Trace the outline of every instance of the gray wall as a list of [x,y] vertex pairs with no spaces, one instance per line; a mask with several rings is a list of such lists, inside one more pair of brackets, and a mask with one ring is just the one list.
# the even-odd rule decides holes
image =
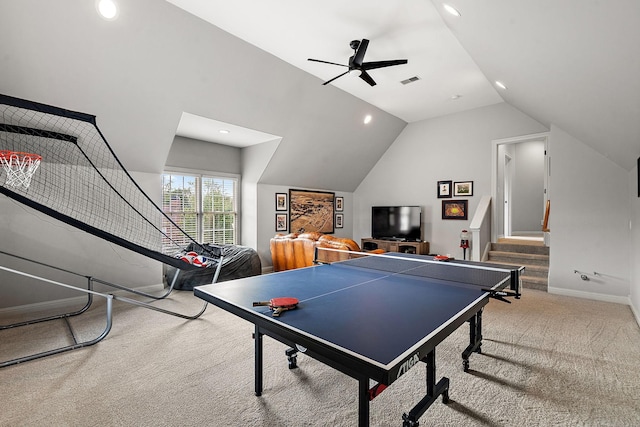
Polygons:
[[[160,263],[67,225],[2,195],[0,199],[0,228],[2,235],[0,242],[0,251],[36,260],[49,265],[131,287],[153,287],[161,283],[162,268]],[[85,294],[66,290],[2,271],[0,275],[0,308],[50,302],[51,300],[80,297],[85,299]],[[84,279],[43,268],[5,256],[0,256],[0,265],[32,274],[41,275],[48,279],[86,288],[87,284]],[[161,178],[159,174],[147,174],[133,172],[132,177],[150,197],[157,201],[161,200]],[[96,290],[110,292],[114,289],[97,286]]]
[[514,170],[512,202],[512,234],[517,235],[518,233],[541,232],[541,223],[544,213],[544,141],[531,141],[515,144]]
[[[0,92],[97,115],[100,128],[124,164],[152,195],[160,190],[160,176],[167,161],[182,111],[282,136],[261,162],[253,152],[241,160],[243,176],[250,176],[243,196],[243,228],[264,258],[268,257],[268,238],[274,234],[274,193],[294,187],[335,191],[345,197],[345,228],[335,234],[361,238],[370,235],[370,207],[374,204],[418,204],[424,207],[425,238],[431,242],[433,252],[460,254],[459,234],[469,221],[441,221],[435,181],[446,179],[474,181],[474,196],[469,199],[472,213],[481,195],[490,194],[491,140],[546,131],[545,127],[505,103],[409,125],[341,91],[301,71],[163,1],[143,0],[121,3],[120,19],[108,23],[97,16],[93,1],[75,0],[42,1],[23,0],[0,2]],[[552,126],[550,144],[553,151],[551,287],[589,297],[608,295],[618,300],[631,292],[636,311],[640,308],[638,230],[640,207],[630,188],[636,177],[586,148],[582,142]],[[160,265],[37,215],[3,197],[0,204],[2,215],[0,248],[99,276],[142,286],[159,282]],[[15,285],[3,276],[0,292],[1,307],[46,300],[46,295]],[[583,268],[609,274],[599,282],[577,282],[572,268]],[[375,116],[371,126],[363,127],[361,119],[368,112]]]
[[[407,123],[331,86],[322,86],[320,80],[164,1],[140,0],[119,3],[120,12],[118,20],[106,21],[97,14],[93,0],[59,0],[55,2],[23,0],[17,2],[3,1],[0,5],[0,45],[1,93],[96,115],[101,130],[128,170],[162,173],[181,115],[185,112],[279,136],[283,139],[262,174],[261,181],[272,184],[285,184],[293,174],[298,186],[352,191]],[[361,120],[368,113],[374,117],[366,127]]]
[[630,297],[635,316],[640,325],[640,201],[638,185],[638,175],[640,172],[637,167],[630,172],[628,181],[629,195],[631,207],[631,218],[630,222],[631,232],[631,250],[629,254],[629,260],[631,268],[630,278],[631,284]]
[[[552,166],[550,189],[551,211],[550,215],[551,249],[549,286],[553,291],[576,295],[601,294],[619,302],[625,301],[630,293],[630,254],[637,253],[637,247],[632,248],[630,235],[631,215],[628,172],[556,126],[552,126],[549,144]],[[574,270],[601,273],[600,277],[594,277],[589,281],[582,281],[579,274],[575,274]]]
[[[419,205],[423,207],[424,239],[429,241],[432,253],[450,254],[462,258],[462,251],[459,247],[461,230],[466,229],[482,195],[491,195],[491,140],[546,131],[545,127],[507,104],[502,103],[440,118],[410,124],[367,176],[355,193],[355,205],[354,232],[359,238],[370,237],[370,209],[372,205],[397,204]],[[474,196],[461,198],[469,201],[469,215],[467,221],[441,219],[441,199],[437,198],[436,187],[439,180],[474,181]]]
[[242,170],[242,156],[240,148],[211,143],[178,136],[176,136],[171,147],[165,163],[166,167],[183,168],[205,171],[213,171],[231,174],[240,174]]

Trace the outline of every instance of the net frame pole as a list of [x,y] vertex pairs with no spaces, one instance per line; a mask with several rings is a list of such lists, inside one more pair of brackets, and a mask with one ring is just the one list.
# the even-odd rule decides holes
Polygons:
[[85,289],[57,282],[34,275],[2,266],[0,266],[0,270],[2,270],[52,284],[74,289],[88,294],[90,298],[86,306],[80,311],[75,313],[36,319],[32,321],[23,322],[5,326],[1,328],[3,330],[62,318],[67,320],[70,315],[75,315],[80,314],[88,309],[91,304],[93,295],[97,295],[106,298],[106,324],[104,330],[94,338],[82,342],[78,342],[73,330],[69,327],[74,344],[60,347],[1,362],[0,363],[0,368],[2,368],[37,359],[93,345],[103,340],[109,333],[111,329],[113,316],[112,309],[113,296],[96,292],[90,289]]
[[[113,300],[116,300],[173,316],[189,320],[194,320],[200,317],[206,310],[209,303],[205,301],[200,311],[193,315],[188,315],[154,306],[148,303],[117,295],[97,292],[92,289],[92,281],[96,280],[91,277],[81,275],[77,273],[23,257],[0,251],[0,253],[45,266],[77,276],[84,277],[88,280],[87,289],[82,288],[53,280],[0,265],[0,270],[64,288],[70,289],[87,294],[88,298],[87,304],[81,309],[75,312],[45,317],[7,325],[0,325],[0,331],[18,327],[60,319],[67,321],[69,317],[81,314],[88,310],[92,304],[94,295],[106,298],[106,327],[100,334],[93,338],[79,343],[73,331],[69,326],[74,344],[53,349],[5,361],[0,362],[0,368],[9,366],[93,345],[103,340],[109,333],[112,327],[113,311]],[[222,257],[217,269],[213,283],[217,280],[222,264]],[[174,284],[178,275],[179,269],[174,278]]]

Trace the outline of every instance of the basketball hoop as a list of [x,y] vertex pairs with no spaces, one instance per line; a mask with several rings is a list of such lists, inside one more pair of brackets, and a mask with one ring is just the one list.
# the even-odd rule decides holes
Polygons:
[[29,187],[31,179],[40,164],[42,157],[36,154],[6,150],[0,150],[0,162],[7,175],[5,184],[14,187],[23,186],[25,189]]

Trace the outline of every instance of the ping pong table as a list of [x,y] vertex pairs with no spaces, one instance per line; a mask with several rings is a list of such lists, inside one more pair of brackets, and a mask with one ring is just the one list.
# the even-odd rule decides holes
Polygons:
[[[358,380],[358,426],[369,426],[369,402],[419,362],[426,364],[426,395],[402,418],[403,427],[419,426],[418,418],[441,396],[444,403],[448,403],[449,379],[445,377],[436,382],[436,346],[467,321],[470,325],[469,344],[462,354],[463,368],[468,371],[470,354],[481,351],[482,333],[482,310],[492,297],[505,301],[508,296],[521,297],[520,276],[525,267],[502,266],[466,261],[435,261],[433,257],[391,253],[364,256],[358,252],[353,259],[246,278],[194,288],[194,295],[255,324],[255,395],[262,394],[263,335],[269,336],[291,347],[286,350],[290,368],[297,368],[296,353],[304,353]],[[253,302],[284,296],[299,298],[298,307],[274,317],[271,308],[263,306],[253,307]]]

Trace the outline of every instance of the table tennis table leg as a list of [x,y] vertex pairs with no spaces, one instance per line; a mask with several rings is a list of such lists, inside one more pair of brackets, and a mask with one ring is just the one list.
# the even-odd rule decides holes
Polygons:
[[359,427],[369,427],[370,408],[369,405],[370,398],[369,397],[369,378],[363,377],[358,380],[359,381],[358,400],[358,423]]
[[254,335],[255,345],[255,396],[261,396],[263,387],[263,344],[262,346],[263,339],[263,335],[260,331],[259,327],[256,323]]
[[439,396],[442,396],[442,402],[446,404],[449,403],[449,379],[443,376],[436,384],[436,363],[435,348],[425,356],[422,360],[426,365],[426,387],[427,391],[424,397],[414,407],[408,414],[403,414],[403,427],[413,427],[419,425],[418,420],[431,405],[436,401]]
[[469,346],[464,350],[462,354],[464,371],[467,372],[469,371],[469,358],[472,353],[481,353],[482,335],[482,308],[469,320],[470,328],[470,333]]

